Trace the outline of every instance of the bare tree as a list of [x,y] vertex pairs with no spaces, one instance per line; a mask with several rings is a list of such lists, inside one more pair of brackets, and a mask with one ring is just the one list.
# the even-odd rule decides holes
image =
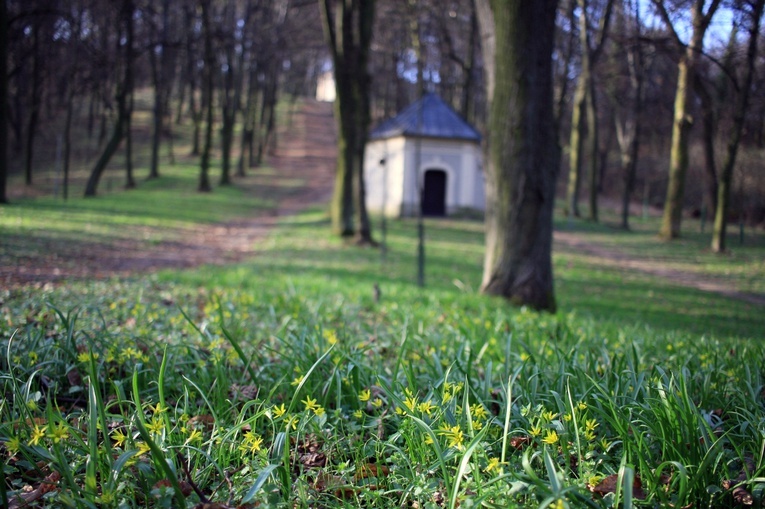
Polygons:
[[703,50],[703,40],[712,18],[723,0],[712,0],[705,13],[706,0],[693,0],[691,6],[691,25],[692,31],[689,43],[685,44],[677,32],[667,8],[662,0],[652,0],[654,6],[666,25],[676,45],[681,51],[677,66],[678,74],[674,111],[674,118],[669,168],[669,177],[661,227],[659,233],[660,239],[669,240],[680,236],[686,175],[689,161],[689,139],[692,122],[691,106],[693,95],[694,75]]
[[7,150],[8,136],[8,75],[7,71],[8,63],[8,39],[7,35],[8,19],[8,14],[6,2],[4,1],[0,3],[0,203],[8,203],[7,192],[8,158]]
[[[92,170],[86,185],[85,196],[90,197],[95,196],[100,179],[107,165],[123,140],[127,136],[130,129],[130,119],[132,111],[133,71],[133,31],[134,7],[133,0],[123,0],[121,4],[120,24],[124,30],[125,42],[122,54],[122,79],[117,88],[116,95],[118,114],[111,137],[98,160]],[[130,185],[132,176],[130,169],[130,146],[126,150],[126,157],[128,164],[128,185]]]
[[[587,141],[587,147],[589,164],[590,196],[590,220],[598,221],[597,204],[597,172],[598,137],[597,114],[594,87],[594,68],[602,53],[607,35],[614,0],[607,0],[596,34],[591,34],[589,13],[587,0],[578,0],[579,20],[579,37],[581,49],[581,59],[580,72],[574,97],[569,148],[569,173],[566,214],[580,216],[578,205],[585,140]],[[593,47],[591,40],[594,36],[596,40]]]
[[726,248],[726,227],[733,173],[742,133],[751,90],[757,54],[757,48],[760,26],[765,0],[756,0],[752,2],[742,2],[750,19],[749,28],[749,39],[745,64],[734,109],[733,124],[728,143],[725,160],[722,166],[719,179],[717,204],[712,242],[712,250],[716,252],[724,252]]

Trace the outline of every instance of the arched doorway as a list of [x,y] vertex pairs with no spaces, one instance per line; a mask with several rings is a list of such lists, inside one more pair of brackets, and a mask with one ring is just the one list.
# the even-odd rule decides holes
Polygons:
[[430,216],[446,216],[446,201],[447,175],[444,170],[434,169],[429,169],[425,171],[424,178],[422,205],[423,215]]

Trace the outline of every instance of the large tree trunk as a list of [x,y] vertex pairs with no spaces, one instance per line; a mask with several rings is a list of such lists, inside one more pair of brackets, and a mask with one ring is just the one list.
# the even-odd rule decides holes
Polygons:
[[[554,294],[551,254],[555,185],[560,157],[556,136],[553,109],[552,58],[557,0],[540,0],[532,2],[508,2],[504,0],[491,0],[493,23],[487,28],[495,33],[495,51],[484,56],[493,62],[495,85],[487,83],[490,101],[486,217],[486,250],[482,288],[483,293],[504,296],[516,305],[527,305],[536,309],[554,311],[556,306]],[[483,24],[486,19],[479,8],[479,19]]]
[[7,186],[8,164],[7,155],[8,133],[8,77],[7,73],[8,61],[8,41],[7,30],[8,18],[6,1],[0,2],[0,203],[8,203],[7,194]]
[[727,148],[726,158],[721,169],[712,243],[712,251],[720,253],[726,250],[726,237],[727,215],[729,207],[733,174],[738,148],[743,130],[753,77],[757,54],[757,42],[765,0],[758,0],[754,3],[753,8],[747,55],[747,61],[741,86],[734,110],[733,126]]
[[[342,236],[350,236],[356,234],[360,243],[372,243],[371,226],[366,210],[363,168],[365,144],[370,120],[370,89],[371,79],[367,68],[374,15],[374,0],[320,0],[325,35],[333,57],[337,97],[335,102],[339,152],[335,180],[335,190],[331,205],[332,227],[334,232]],[[358,221],[358,231],[354,224],[354,211]]]

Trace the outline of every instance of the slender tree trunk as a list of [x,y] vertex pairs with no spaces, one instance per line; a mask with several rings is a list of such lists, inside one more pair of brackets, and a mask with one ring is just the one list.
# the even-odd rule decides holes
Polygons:
[[[565,213],[569,216],[580,217],[580,212],[578,207],[582,169],[582,157],[585,137],[584,135],[586,114],[587,90],[587,83],[580,74],[575,93],[572,114],[572,121],[569,145],[569,168],[566,205]],[[581,73],[585,73],[584,68]]]
[[[124,72],[122,81],[118,86],[117,96],[118,114],[112,135],[92,170],[87,182],[84,195],[89,198],[96,195],[98,184],[103,173],[112,157],[116,152],[121,142],[125,136],[129,136],[132,101],[133,75],[132,76],[133,18],[134,9],[132,0],[123,0],[121,21],[125,23],[126,31],[125,35],[126,39],[124,58]],[[132,179],[132,167],[131,146],[126,151],[127,179],[126,187],[130,186]]]
[[33,168],[34,142],[37,132],[37,126],[38,122],[42,91],[41,64],[41,56],[39,48],[40,31],[40,27],[36,25],[33,29],[32,81],[31,102],[26,132],[24,162],[25,184],[30,187],[33,183]]
[[74,109],[74,86],[71,82],[68,95],[66,116],[64,128],[64,143],[63,166],[63,183],[62,187],[64,200],[68,199],[69,178],[71,153],[71,127]]
[[[159,69],[159,64],[153,47],[149,52],[149,57],[152,76],[154,83],[153,129],[152,134],[150,169],[148,179],[159,178],[159,156],[162,132],[163,132],[163,90],[164,84],[162,74],[165,69]],[[162,51],[166,50],[163,44]]]
[[[536,309],[554,311],[556,306],[554,294],[551,253],[552,245],[552,223],[556,180],[560,156],[556,138],[553,104],[552,61],[557,0],[539,0],[532,2],[509,2],[505,0],[490,0],[494,22],[482,32],[493,29],[495,51],[487,53],[484,47],[485,59],[493,63],[495,85],[487,83],[490,101],[486,217],[486,250],[482,288],[483,293],[502,296],[519,305],[527,305]],[[479,9],[479,21],[486,22]]]
[[714,144],[717,131],[717,116],[715,110],[715,106],[711,96],[704,86],[697,78],[696,83],[696,91],[701,101],[702,133],[702,143],[705,165],[705,175],[706,179],[705,183],[704,206],[706,217],[713,216],[716,208],[717,196],[717,176]]
[[125,139],[125,156],[126,178],[125,189],[132,189],[136,187],[136,185],[133,173],[132,142],[132,125],[133,95],[131,91],[128,101],[128,112],[125,118],[125,129],[124,133]]
[[204,94],[206,98],[206,123],[204,145],[201,157],[200,168],[200,178],[198,188],[198,192],[209,192],[212,190],[209,179],[210,158],[213,139],[214,105],[214,75],[215,57],[213,51],[212,36],[212,30],[209,9],[210,9],[209,0],[201,0],[202,20],[202,27],[204,34],[204,52],[205,64],[204,75],[205,79],[204,90]]
[[0,203],[4,204],[8,203],[7,192],[7,186],[8,164],[7,156],[8,134],[8,75],[7,71],[8,63],[8,38],[7,29],[8,21],[7,6],[5,1],[0,2]]
[[126,140],[125,152],[126,162],[126,189],[132,189],[136,186],[133,174],[132,141],[132,114],[134,107],[134,85],[133,72],[134,50],[134,7],[133,0],[125,0],[124,5],[124,20],[126,27],[126,51],[125,74],[126,101],[124,105],[125,109],[125,126],[124,133]]
[[[674,107],[674,115],[667,191],[659,236],[662,240],[670,240],[680,236],[684,197],[685,182],[689,159],[689,138],[692,125],[692,106],[694,77],[703,46],[703,39],[712,17],[721,0],[713,0],[706,15],[703,11],[705,0],[695,0],[691,10],[692,33],[690,43],[685,47],[678,63],[678,76]],[[653,0],[663,18],[672,29],[666,10],[659,0]],[[674,33],[679,45],[683,44]]]
[[587,95],[586,107],[588,128],[587,133],[587,141],[589,156],[588,166],[589,186],[589,214],[588,219],[594,222],[598,222],[598,198],[600,177],[599,166],[599,143],[596,100],[594,83],[590,79],[590,89]]
[[712,251],[720,253],[726,250],[726,238],[727,216],[730,203],[730,194],[733,177],[733,171],[742,134],[751,90],[757,55],[757,46],[760,26],[765,0],[756,0],[752,6],[750,36],[747,51],[747,60],[741,87],[735,106],[732,129],[727,148],[726,158],[721,169],[712,243]]
[[116,152],[124,136],[125,129],[126,117],[121,114],[116,121],[112,135],[97,162],[92,170],[86,185],[84,197],[92,197],[96,195],[98,184],[103,173],[112,157]]

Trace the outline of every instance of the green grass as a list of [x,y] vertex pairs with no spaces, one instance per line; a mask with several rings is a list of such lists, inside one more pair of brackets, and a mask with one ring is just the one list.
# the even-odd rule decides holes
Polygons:
[[[287,219],[265,240],[260,255],[248,263],[108,281],[78,282],[47,290],[24,288],[2,292],[0,440],[5,462],[2,498],[8,500],[60,473],[55,490],[41,497],[46,506],[119,507],[191,507],[204,500],[264,507],[601,507],[734,506],[733,488],[743,488],[759,505],[765,485],[763,367],[763,309],[638,274],[600,267],[585,256],[561,251],[555,253],[559,314],[548,315],[510,308],[502,300],[477,296],[482,258],[482,227],[479,222],[428,221],[426,290],[415,286],[415,225],[411,220],[391,222],[385,262],[377,250],[349,248],[330,235],[325,212],[316,209]],[[646,254],[672,248],[655,245],[647,233],[631,248]],[[219,218],[236,213],[244,200],[232,189]],[[582,235],[606,240],[606,228],[578,222]],[[103,222],[118,207],[115,197],[101,199]],[[215,194],[200,196],[196,209],[217,207]],[[375,282],[383,293],[379,303],[372,297]],[[642,489],[629,489],[637,478]]]

